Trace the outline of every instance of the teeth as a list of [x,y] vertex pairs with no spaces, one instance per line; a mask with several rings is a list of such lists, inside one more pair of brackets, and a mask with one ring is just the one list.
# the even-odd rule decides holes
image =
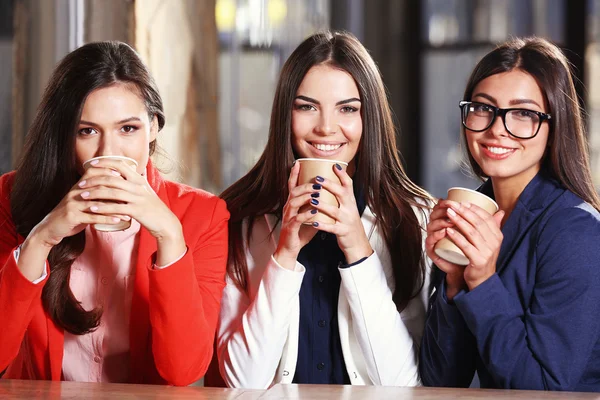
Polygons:
[[318,144],[313,144],[313,146],[319,150],[324,151],[330,151],[337,150],[340,146],[341,148],[341,144],[334,145]]
[[505,154],[512,151],[513,149],[504,148],[498,147],[487,147],[487,149],[491,152],[495,154]]

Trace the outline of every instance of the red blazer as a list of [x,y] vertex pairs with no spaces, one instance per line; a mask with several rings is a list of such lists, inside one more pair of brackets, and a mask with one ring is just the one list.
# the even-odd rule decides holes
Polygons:
[[[147,169],[148,181],[161,199],[181,221],[188,252],[181,260],[165,269],[153,270],[151,266],[157,249],[156,241],[145,228],[141,227],[130,323],[131,383],[145,383],[187,385],[204,376],[210,362],[226,270],[229,214],[224,201],[206,192],[162,179],[150,162]],[[13,252],[25,239],[16,233],[10,210],[10,194],[14,176],[14,172],[0,176],[0,372],[5,371],[4,378],[61,380],[64,339],[63,330],[56,326],[42,306],[41,295],[45,281],[35,285],[23,276],[14,261]]]

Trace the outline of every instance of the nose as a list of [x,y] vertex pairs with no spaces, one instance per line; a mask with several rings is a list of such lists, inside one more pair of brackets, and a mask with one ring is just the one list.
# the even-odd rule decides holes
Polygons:
[[324,112],[320,114],[319,122],[317,128],[317,132],[323,135],[328,135],[337,133],[337,125],[336,121],[335,116],[329,113]]
[[495,136],[500,137],[504,137],[509,136],[509,133],[507,132],[502,118],[501,115],[497,115],[492,124],[488,130],[491,133]]
[[102,156],[117,155],[115,145],[114,140],[110,137],[111,135],[105,133],[101,133],[96,156]]

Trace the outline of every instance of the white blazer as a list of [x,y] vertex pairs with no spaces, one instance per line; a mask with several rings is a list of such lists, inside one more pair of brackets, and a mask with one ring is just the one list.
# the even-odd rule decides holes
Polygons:
[[[294,271],[281,267],[272,256],[276,249],[280,231],[279,223],[272,236],[268,236],[277,222],[274,215],[265,215],[256,219],[246,253],[248,268],[248,294],[238,288],[229,277],[223,293],[217,337],[217,350],[220,372],[229,387],[265,389],[276,383],[292,383],[297,362],[299,329],[299,293],[306,268],[297,262]],[[422,291],[399,314],[392,299],[394,285],[391,261],[387,246],[375,227],[375,216],[367,206],[361,219],[374,253],[361,263],[347,268],[340,268],[341,282],[338,306],[338,324],[344,360],[352,385],[420,386],[418,371],[418,351],[424,327],[429,296],[431,261],[423,254],[427,261],[425,280]],[[425,229],[428,216],[414,208],[421,225]],[[246,220],[243,229],[248,229]]]

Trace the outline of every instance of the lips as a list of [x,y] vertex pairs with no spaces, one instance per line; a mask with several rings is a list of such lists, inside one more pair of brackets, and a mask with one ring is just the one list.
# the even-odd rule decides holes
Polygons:
[[483,153],[488,157],[494,159],[503,159],[508,157],[513,154],[517,150],[514,148],[505,147],[494,145],[479,144],[483,148]]
[[340,148],[343,144],[340,143],[336,144],[332,144],[314,143],[310,143],[312,146],[321,151],[334,151]]

